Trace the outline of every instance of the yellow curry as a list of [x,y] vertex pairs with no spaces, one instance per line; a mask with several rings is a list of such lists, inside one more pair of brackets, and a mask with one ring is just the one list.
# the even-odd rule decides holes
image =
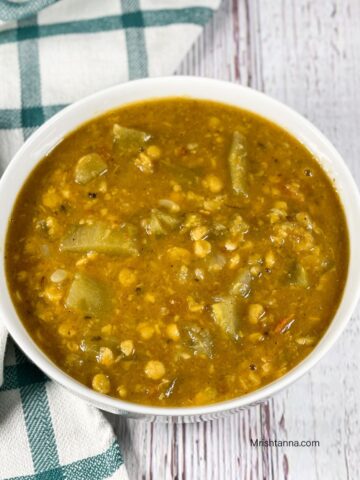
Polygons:
[[20,193],[9,226],[6,251],[7,277],[13,300],[20,317],[34,340],[59,367],[79,381],[99,392],[133,402],[163,406],[194,406],[230,399],[254,390],[285,374],[312,350],[331,322],[342,295],[348,267],[348,241],[346,221],[338,196],[330,180],[308,150],[288,133],[266,120],[248,112],[218,103],[179,98],[133,103],[85,123],[58,144],[36,167]]

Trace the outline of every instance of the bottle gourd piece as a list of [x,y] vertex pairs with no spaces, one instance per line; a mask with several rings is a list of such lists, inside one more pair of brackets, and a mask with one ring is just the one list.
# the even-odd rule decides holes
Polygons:
[[121,227],[111,228],[105,224],[101,223],[95,223],[91,225],[78,225],[71,228],[61,241],[60,247],[60,251],[65,252],[82,253],[86,253],[90,251],[94,251],[100,253],[115,255],[124,255],[135,256],[139,254],[136,237],[137,228],[132,225],[128,224]]
[[95,178],[102,175],[106,172],[108,167],[106,163],[100,155],[96,153],[90,153],[80,158],[75,168],[75,172],[74,177],[76,183],[84,185],[88,183]]
[[233,133],[233,137],[228,158],[228,162],[230,170],[231,181],[233,190],[237,194],[242,194],[247,196],[247,181],[246,177],[247,173],[247,153],[246,140],[244,136],[240,132],[236,131]]
[[111,299],[106,285],[82,273],[76,273],[65,302],[65,306],[70,309],[79,310],[84,314],[98,316],[105,313],[111,309]]
[[151,135],[145,132],[138,130],[121,126],[117,124],[114,124],[113,129],[113,155],[116,160],[121,160],[124,158],[128,158],[133,156],[140,152],[140,151],[150,139]]

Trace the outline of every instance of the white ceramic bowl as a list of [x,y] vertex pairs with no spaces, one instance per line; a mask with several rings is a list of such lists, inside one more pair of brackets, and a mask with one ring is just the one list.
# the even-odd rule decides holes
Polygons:
[[[107,411],[156,420],[191,421],[213,418],[223,414],[263,400],[289,385],[313,367],[334,343],[343,330],[355,308],[360,289],[360,271],[359,248],[355,247],[360,244],[360,199],[356,185],[348,169],[340,155],[326,138],[308,121],[286,106],[254,90],[226,82],[194,77],[170,77],[140,80],[113,87],[90,96],[66,108],[49,120],[30,137],[12,160],[0,182],[0,199],[1,205],[0,230],[0,317],[13,338],[29,358],[50,377],[71,391],[95,406]],[[18,194],[29,174],[40,160],[65,136],[84,122],[106,111],[135,101],[166,97],[183,96],[201,99],[209,99],[249,110],[271,120],[291,133],[312,151],[324,169],[333,180],[341,199],[346,215],[350,241],[350,261],[348,275],[342,301],[334,318],[326,333],[314,350],[299,364],[284,376],[260,389],[235,399],[211,405],[188,408],[170,408],[154,407],[130,403],[100,394],[74,380],[52,363],[33,341],[22,324],[12,303],[5,278],[4,251],[8,221]]]

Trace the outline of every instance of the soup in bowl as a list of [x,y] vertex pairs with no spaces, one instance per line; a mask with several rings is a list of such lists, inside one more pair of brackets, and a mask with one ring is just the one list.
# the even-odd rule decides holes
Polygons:
[[[66,386],[105,409],[165,415],[205,414],[231,409],[262,399],[305,372],[330,346],[350,316],[359,287],[359,275],[352,267],[352,244],[358,232],[359,204],[357,190],[341,159],[324,138],[302,118],[275,101],[245,88],[205,79],[177,78],[138,81],[111,89],[72,106],[51,120],[23,147],[2,180],[3,195],[31,149],[33,163],[12,193],[4,233],[4,279],[8,298],[1,302],[2,314],[14,338],[35,363]],[[148,95],[151,85],[160,89]]]

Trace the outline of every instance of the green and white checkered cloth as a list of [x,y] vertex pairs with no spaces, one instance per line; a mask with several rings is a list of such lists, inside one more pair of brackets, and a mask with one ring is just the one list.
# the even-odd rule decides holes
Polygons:
[[[0,0],[0,174],[25,139],[45,121],[66,105],[98,90],[131,79],[172,74],[221,1],[219,0]],[[118,444],[110,426],[102,414],[45,377],[22,353],[12,341],[7,341],[7,333],[0,322],[0,479],[73,480],[127,479],[127,475]]]

